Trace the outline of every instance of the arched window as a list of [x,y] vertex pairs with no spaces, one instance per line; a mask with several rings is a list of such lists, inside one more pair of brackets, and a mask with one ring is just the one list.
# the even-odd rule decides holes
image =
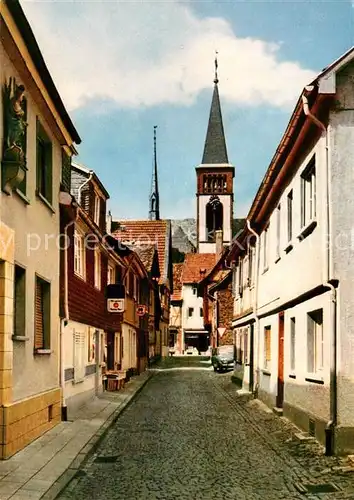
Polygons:
[[223,206],[218,196],[212,196],[206,206],[206,220],[207,242],[215,242],[215,231],[223,229]]

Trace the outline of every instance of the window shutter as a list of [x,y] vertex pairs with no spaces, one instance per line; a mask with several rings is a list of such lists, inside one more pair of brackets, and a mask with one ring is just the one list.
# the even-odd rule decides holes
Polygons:
[[308,315],[308,328],[307,337],[308,359],[308,371],[309,373],[313,373],[315,369],[315,340],[314,335],[315,333],[314,322],[310,315]]
[[70,156],[68,156],[64,150],[63,148],[62,151],[62,183],[63,187],[66,191],[70,193],[71,183],[71,160]]
[[53,194],[52,177],[52,157],[53,153],[52,148],[52,144],[53,143],[49,142],[45,144],[46,156],[46,173],[45,171],[46,179],[46,191],[45,196],[47,200],[51,203],[52,203],[52,197],[53,199],[52,192]]
[[81,193],[81,198],[80,202],[81,206],[86,213],[89,213],[90,203],[90,192],[89,187],[87,184],[82,188]]
[[42,286],[39,280],[37,278],[36,282],[35,299],[35,325],[34,348],[39,349],[43,348],[44,340],[44,326],[43,303],[43,291]]
[[102,232],[105,232],[106,230],[106,201],[102,198],[100,198],[100,213],[99,226]]

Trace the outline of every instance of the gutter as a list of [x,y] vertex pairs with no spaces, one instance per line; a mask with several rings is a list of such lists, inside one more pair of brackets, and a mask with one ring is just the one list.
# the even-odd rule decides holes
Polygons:
[[[302,97],[303,109],[305,115],[315,124],[321,129],[325,138],[325,167],[324,171],[326,177],[325,181],[326,187],[325,193],[326,197],[326,211],[324,219],[325,229],[324,238],[326,247],[325,266],[325,275],[324,286],[330,289],[331,295],[330,309],[331,325],[331,331],[330,372],[330,419],[327,423],[325,431],[326,435],[326,455],[334,455],[335,451],[335,433],[337,425],[337,330],[337,290],[331,282],[332,260],[332,241],[330,209],[330,172],[329,149],[329,142],[330,127],[325,125],[315,116],[310,111],[306,95],[304,93]],[[312,91],[314,87],[306,87],[304,92]]]

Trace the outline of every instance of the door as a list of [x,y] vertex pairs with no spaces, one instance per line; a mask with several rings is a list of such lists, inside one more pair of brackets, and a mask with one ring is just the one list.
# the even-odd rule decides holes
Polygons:
[[276,405],[279,409],[283,407],[284,395],[284,312],[280,312],[279,315],[278,340],[278,375],[277,394]]
[[108,333],[107,331],[107,369],[110,370],[114,370],[114,363],[115,343],[115,332],[113,332],[109,331]]

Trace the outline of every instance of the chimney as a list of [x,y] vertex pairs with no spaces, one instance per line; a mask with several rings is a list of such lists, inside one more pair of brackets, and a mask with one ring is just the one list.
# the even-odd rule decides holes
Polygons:
[[112,224],[112,218],[111,211],[108,211],[108,213],[106,223],[106,230],[107,234],[111,234]]
[[219,230],[215,231],[216,252],[216,258],[219,258],[223,250],[223,232],[222,230]]

